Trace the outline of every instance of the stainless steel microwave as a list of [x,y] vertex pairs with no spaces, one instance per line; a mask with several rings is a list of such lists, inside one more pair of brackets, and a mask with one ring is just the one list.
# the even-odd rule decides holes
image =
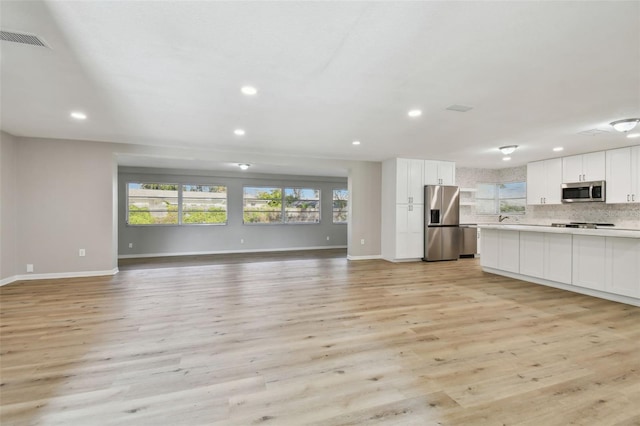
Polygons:
[[604,202],[606,199],[606,186],[605,181],[592,181],[590,182],[586,182],[568,183],[562,184],[562,203],[587,202]]

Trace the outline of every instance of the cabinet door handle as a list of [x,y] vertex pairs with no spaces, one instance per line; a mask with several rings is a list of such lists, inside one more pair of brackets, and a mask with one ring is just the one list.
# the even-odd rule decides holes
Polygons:
[[627,202],[631,201],[630,200],[630,194],[627,194]]
[[413,206],[411,205],[408,206],[408,211],[413,211]]
[[409,203],[413,203],[413,197],[409,197]]
[[635,194],[631,194],[631,201],[635,201]]

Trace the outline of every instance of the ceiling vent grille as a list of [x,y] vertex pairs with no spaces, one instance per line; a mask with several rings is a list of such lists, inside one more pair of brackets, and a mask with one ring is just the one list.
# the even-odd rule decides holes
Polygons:
[[466,112],[472,109],[472,107],[461,105],[454,104],[446,108],[446,110],[448,110],[460,112]]
[[0,39],[3,41],[13,42],[18,43],[36,46],[43,47],[48,47],[43,41],[36,36],[27,34],[11,32],[2,30],[0,33]]

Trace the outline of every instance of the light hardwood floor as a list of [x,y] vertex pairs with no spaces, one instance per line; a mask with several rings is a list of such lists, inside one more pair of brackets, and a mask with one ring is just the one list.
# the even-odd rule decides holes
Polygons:
[[394,264],[383,261],[347,261],[341,252],[324,251],[312,256],[267,255],[188,260],[128,262],[117,276],[15,283],[1,287],[1,353],[0,420],[2,424],[127,425],[333,425],[356,424],[427,425],[640,425],[640,308],[483,273],[474,258],[455,262]]

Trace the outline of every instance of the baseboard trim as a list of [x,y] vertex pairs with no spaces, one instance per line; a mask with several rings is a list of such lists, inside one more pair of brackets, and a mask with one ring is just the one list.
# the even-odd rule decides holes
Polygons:
[[8,277],[1,280],[0,281],[0,286],[5,286],[3,285],[9,284],[13,282],[18,280],[18,277],[14,275],[15,276]]
[[581,287],[577,286],[524,275],[518,273],[514,273],[489,267],[483,266],[482,269],[486,272],[511,278],[556,288],[599,298],[640,307],[640,299],[627,296],[610,293],[603,291]]
[[126,255],[118,255],[118,259],[139,258],[168,257],[181,256],[211,255],[214,254],[227,254],[248,253],[271,252],[302,251],[311,250],[334,249],[348,248],[346,245],[336,245],[334,246],[322,246],[304,247],[282,248],[257,249],[237,250],[204,251],[192,252],[157,253]]
[[79,278],[84,277],[105,276],[114,275],[119,272],[118,267],[111,270],[93,271],[67,272],[59,273],[30,274],[18,275],[0,281],[0,286],[8,284],[17,281],[27,281],[47,279]]
[[357,256],[347,255],[347,259],[350,260],[356,260],[354,261],[363,260],[373,260],[382,259],[382,256],[380,255],[373,255]]

